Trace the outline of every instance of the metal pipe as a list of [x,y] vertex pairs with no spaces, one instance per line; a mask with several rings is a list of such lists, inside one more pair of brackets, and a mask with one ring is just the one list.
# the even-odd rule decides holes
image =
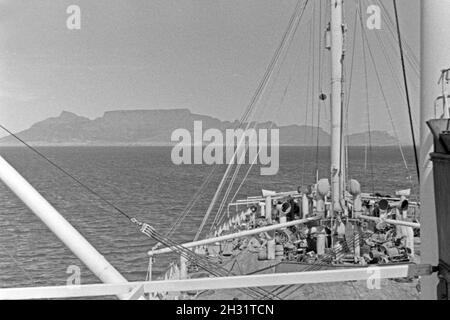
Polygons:
[[272,223],[272,198],[271,196],[267,196],[265,200],[265,216],[268,223]]
[[128,282],[77,230],[59,214],[56,209],[30,185],[4,158],[0,156],[0,178],[33,213],[83,262],[102,282],[110,284],[126,283]]
[[[369,196],[365,194],[361,194],[362,201],[363,200],[374,200],[372,201],[386,200],[391,203],[392,202],[396,202],[404,200],[402,198],[394,197],[379,197]],[[407,201],[409,202],[409,206],[418,207],[420,207],[420,202],[415,202]]]
[[388,224],[401,226],[412,227],[410,228],[420,229],[421,227],[421,225],[419,223],[415,223],[411,222],[398,220],[384,219],[362,215],[360,215],[359,218],[365,220],[377,222],[377,223],[384,222]]
[[[191,248],[224,241],[236,239],[257,234],[276,230],[294,226],[320,220],[320,217],[312,217],[314,218],[309,218],[290,222],[282,224],[278,224],[270,226],[244,231],[237,233],[227,235],[193,242],[182,244],[183,248]],[[158,255],[172,252],[174,250],[170,247],[162,249],[147,252],[149,256]]]

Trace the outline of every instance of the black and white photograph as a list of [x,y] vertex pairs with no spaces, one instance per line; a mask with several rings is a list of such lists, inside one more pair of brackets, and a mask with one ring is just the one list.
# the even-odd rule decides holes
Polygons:
[[450,300],[450,0],[0,0],[0,300],[152,300],[152,306],[172,301],[165,313],[177,318],[201,318],[281,315],[277,301],[361,301]]

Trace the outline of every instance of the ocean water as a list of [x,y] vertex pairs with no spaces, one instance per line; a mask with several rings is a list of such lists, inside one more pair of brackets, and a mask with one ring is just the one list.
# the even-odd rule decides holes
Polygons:
[[[132,216],[155,227],[159,232],[166,233],[178,216],[182,212],[213,168],[206,165],[175,166],[171,161],[171,149],[166,147],[43,147],[39,150],[94,190]],[[156,242],[144,236],[131,224],[107,205],[72,181],[25,147],[0,148],[1,155],[6,159],[130,281],[140,281],[145,279],[148,262],[147,252]],[[81,284],[96,283],[100,281],[0,182],[0,287],[51,285],[64,285],[71,274],[67,273],[69,266],[78,266],[81,271]],[[413,188],[413,193],[417,196],[417,188],[413,152],[411,148],[405,150],[409,171],[405,166],[398,148],[374,148],[366,163],[365,148],[350,148],[349,153],[349,177],[360,180],[364,192],[378,192],[384,194],[391,194],[400,189]],[[329,148],[320,148],[317,158],[315,148],[287,147],[280,149],[280,170],[276,176],[260,176],[258,165],[253,168],[238,194],[237,199],[260,194],[261,189],[284,191],[297,190],[299,185],[313,183],[318,157],[320,177],[326,177],[329,166]],[[201,196],[191,212],[174,234],[173,239],[180,242],[190,241],[194,236],[227,166],[219,166],[206,190]],[[158,257],[154,269],[154,276],[162,275],[169,261],[175,256]],[[240,184],[250,166],[242,166],[236,185]],[[236,192],[235,186],[231,194]]]

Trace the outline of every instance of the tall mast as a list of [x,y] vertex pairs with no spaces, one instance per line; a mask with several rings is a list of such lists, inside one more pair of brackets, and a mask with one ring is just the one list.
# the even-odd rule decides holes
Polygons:
[[330,0],[331,8],[331,21],[330,25],[331,43],[332,88],[331,99],[331,184],[333,208],[336,211],[342,211],[340,201],[342,197],[342,189],[344,185],[343,180],[344,179],[342,167],[343,163],[342,154],[342,112],[343,90],[343,62],[344,58],[343,47],[343,39],[344,35],[343,26],[343,0]]

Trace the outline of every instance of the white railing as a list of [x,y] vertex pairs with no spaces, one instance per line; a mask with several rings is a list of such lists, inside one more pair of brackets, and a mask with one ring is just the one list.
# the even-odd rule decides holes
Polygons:
[[145,294],[164,292],[175,292],[245,288],[256,287],[264,287],[290,285],[329,283],[352,281],[367,281],[375,278],[380,279],[407,278],[405,277],[428,275],[432,273],[431,265],[401,265],[377,267],[359,268],[292,273],[269,274],[195,279],[183,280],[173,280],[142,282],[133,282],[117,284],[95,284],[75,286],[65,286],[0,289],[0,300],[39,299],[48,299],[126,295],[133,299],[141,298]]
[[[225,241],[230,240],[241,238],[266,232],[277,230],[294,226],[304,224],[322,219],[321,217],[306,218],[308,219],[297,220],[281,224],[270,225],[270,226],[253,229],[231,234],[213,238],[181,244],[182,247],[187,248],[192,248]],[[173,252],[173,247],[170,247],[157,250],[152,250],[148,252],[148,255],[153,256]]]

